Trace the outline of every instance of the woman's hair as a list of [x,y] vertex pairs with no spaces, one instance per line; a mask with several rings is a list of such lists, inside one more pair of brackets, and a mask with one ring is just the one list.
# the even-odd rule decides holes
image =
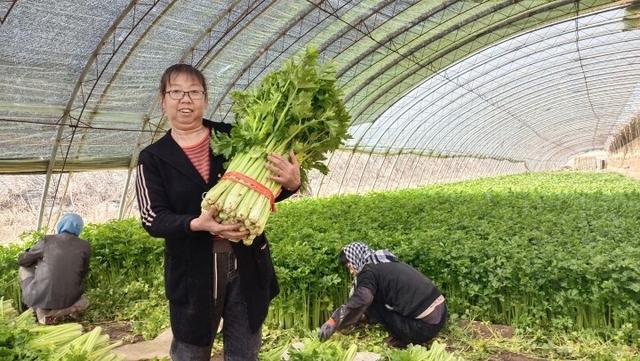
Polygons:
[[191,65],[187,64],[179,63],[181,64],[175,64],[166,69],[163,74],[160,81],[160,89],[159,87],[161,98],[165,93],[168,85],[171,79],[174,75],[183,74],[195,78],[202,86],[206,97],[207,89],[206,80],[202,72]]
[[343,250],[341,250],[339,257],[340,264],[345,267],[347,267],[347,265],[349,262],[346,255],[343,248]]

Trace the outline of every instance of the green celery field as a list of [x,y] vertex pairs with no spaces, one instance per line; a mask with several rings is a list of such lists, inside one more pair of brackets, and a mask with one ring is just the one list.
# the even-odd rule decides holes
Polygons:
[[[640,335],[640,183],[615,174],[562,172],[543,174],[528,174],[425,187],[421,189],[317,199],[305,198],[282,203],[269,222],[267,230],[282,292],[273,302],[267,321],[268,329],[316,329],[346,297],[350,286],[350,277],[339,265],[337,257],[341,246],[353,241],[365,241],[375,248],[386,248],[433,279],[446,296],[453,319],[472,319],[513,325],[528,329],[574,331],[588,328],[604,336],[622,332],[626,335]],[[148,236],[136,218],[88,226],[81,236],[90,241],[93,248],[88,293],[91,305],[84,319],[90,323],[117,320],[131,321],[135,333],[151,338],[168,326],[168,314],[163,285],[163,241]],[[0,247],[0,296],[20,306],[16,257],[22,246]],[[38,238],[35,234],[24,237],[29,243]],[[637,337],[628,336],[630,344],[637,342]]]
[[516,325],[571,329],[594,328],[618,328],[627,323],[637,330],[640,326],[640,237],[637,232],[640,221],[640,184],[618,174],[562,173],[518,175],[427,187],[423,189],[324,199],[304,199],[283,205],[270,221],[268,230],[283,292],[272,309],[271,322],[281,327],[290,327],[300,322],[299,312],[309,315],[302,326],[318,326],[346,297],[349,280],[338,264],[337,257],[340,247],[352,241],[364,241],[377,248],[388,248],[406,262],[415,266],[439,285],[448,299],[450,311],[463,317]]

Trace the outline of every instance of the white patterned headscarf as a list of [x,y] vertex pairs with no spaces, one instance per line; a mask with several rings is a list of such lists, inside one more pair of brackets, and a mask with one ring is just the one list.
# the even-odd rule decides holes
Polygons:
[[347,259],[353,266],[358,274],[366,264],[372,263],[377,264],[377,263],[398,262],[398,258],[386,249],[374,251],[365,244],[361,242],[355,242],[349,244],[343,248],[343,250]]

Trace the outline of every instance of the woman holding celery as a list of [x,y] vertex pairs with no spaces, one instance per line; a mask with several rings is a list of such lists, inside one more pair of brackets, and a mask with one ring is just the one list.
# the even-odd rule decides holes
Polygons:
[[[153,236],[165,238],[165,290],[169,303],[171,325],[174,337],[170,352],[173,360],[209,360],[212,345],[221,317],[225,319],[223,327],[224,357],[225,361],[256,360],[261,343],[261,327],[266,315],[270,301],[279,291],[267,240],[263,234],[258,235],[249,247],[237,242],[248,236],[248,231],[240,224],[222,224],[217,221],[215,208],[201,213],[202,195],[219,181],[225,171],[224,164],[227,160],[221,155],[213,155],[209,145],[212,131],[228,135],[233,126],[203,119],[208,102],[206,80],[201,72],[190,65],[177,64],[168,68],[161,77],[160,94],[163,110],[172,128],[160,139],[142,150],[139,156],[136,190],[143,227]],[[296,192],[300,186],[300,168],[292,151],[288,158],[275,154],[269,154],[267,166],[271,174],[270,179],[283,187],[276,201],[284,199]]]

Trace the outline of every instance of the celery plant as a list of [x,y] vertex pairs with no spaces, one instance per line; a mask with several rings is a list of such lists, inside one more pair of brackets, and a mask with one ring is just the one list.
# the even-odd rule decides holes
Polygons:
[[[265,187],[276,196],[281,186],[269,178],[270,174],[265,166],[268,154],[274,153],[286,156],[291,149],[295,152],[301,167],[302,188],[308,187],[308,171],[315,168],[325,174],[329,171],[323,163],[327,152],[337,149],[347,137],[347,129],[350,119],[336,85],[335,67],[333,63],[318,64],[319,53],[314,49],[309,47],[302,56],[286,61],[281,69],[266,76],[257,88],[233,92],[232,97],[236,123],[230,134],[212,133],[211,147],[215,154],[222,154],[229,160],[227,174],[234,172],[240,173]],[[218,222],[227,224],[242,223],[252,234],[242,242],[249,245],[258,234],[262,233],[271,211],[271,205],[267,197],[233,179],[222,179],[207,194],[201,205],[204,211],[215,208]]]

